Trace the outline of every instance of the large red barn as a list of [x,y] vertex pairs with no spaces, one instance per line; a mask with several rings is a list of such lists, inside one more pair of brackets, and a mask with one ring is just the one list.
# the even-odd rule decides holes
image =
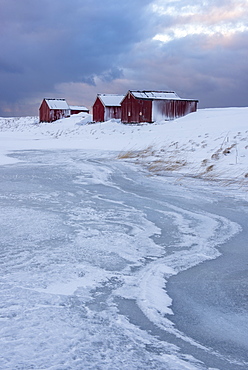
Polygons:
[[172,120],[186,115],[197,110],[197,106],[198,100],[180,98],[174,91],[139,91],[129,90],[121,103],[121,122],[128,123],[152,122],[166,120]]
[[40,122],[52,122],[65,117],[69,117],[70,115],[70,109],[65,99],[43,99],[43,100],[39,109],[39,114]]
[[97,94],[97,97],[94,103],[93,108],[93,121],[96,122],[103,122],[112,119],[121,119],[121,101],[123,100],[124,96],[125,95],[109,94]]

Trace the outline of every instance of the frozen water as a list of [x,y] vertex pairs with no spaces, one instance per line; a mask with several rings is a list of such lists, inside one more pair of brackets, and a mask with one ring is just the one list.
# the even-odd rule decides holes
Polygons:
[[[97,159],[82,151],[58,151],[21,151],[13,154],[20,162],[0,168],[0,191],[1,213],[0,223],[1,299],[0,313],[1,369],[120,369],[150,369],[169,370],[218,368],[224,370],[245,369],[248,365],[247,302],[244,297],[248,278],[241,262],[246,256],[245,240],[242,228],[247,220],[246,203],[239,204],[239,215],[232,202],[220,195],[215,195],[204,188],[195,192],[175,184],[169,179],[162,181],[147,176],[132,166],[112,160]],[[226,266],[233,261],[232,242],[237,250],[235,263],[228,275]],[[215,271],[213,266],[224,258],[226,265],[220,263]],[[220,283],[211,285],[213,277]],[[220,211],[219,203],[226,205]],[[233,335],[236,326],[238,333]],[[223,256],[219,257],[221,248]]]

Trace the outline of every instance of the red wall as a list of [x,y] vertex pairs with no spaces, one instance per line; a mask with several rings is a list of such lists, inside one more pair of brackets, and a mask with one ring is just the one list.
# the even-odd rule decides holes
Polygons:
[[134,98],[132,94],[128,93],[124,99],[121,104],[121,121],[125,123],[133,123],[148,122],[152,122],[152,101],[150,100],[146,100],[138,99]]
[[104,120],[104,106],[98,96],[93,106],[93,121],[96,122],[103,122]]
[[71,112],[71,116],[72,115],[84,112],[85,113],[89,113],[89,110],[73,110],[72,108]]
[[172,120],[186,115],[197,110],[197,101],[183,100],[154,100],[153,103],[153,113],[152,115],[153,121],[166,120]]
[[62,118],[68,117],[68,115],[66,111],[64,110],[54,109],[50,109],[50,121],[48,122],[52,122]]
[[39,121],[42,122],[50,122],[50,111],[48,106],[45,100],[44,99],[39,109]]

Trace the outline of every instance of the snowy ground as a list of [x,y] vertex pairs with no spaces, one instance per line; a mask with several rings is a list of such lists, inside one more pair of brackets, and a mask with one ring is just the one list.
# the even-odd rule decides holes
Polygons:
[[91,116],[79,115],[50,124],[39,124],[37,118],[0,118],[1,157],[0,176],[0,193],[1,213],[0,224],[1,296],[0,317],[0,369],[103,369],[155,369],[159,370],[204,369],[238,370],[248,368],[247,238],[246,226],[248,221],[247,202],[248,108],[201,110],[184,118],[162,124],[124,125],[115,121],[90,124]]
[[[247,189],[248,177],[248,108],[224,108],[220,109],[204,109],[174,121],[164,122],[154,124],[132,125],[124,125],[116,121],[109,121],[104,123],[86,124],[91,121],[91,116],[80,114],[53,123],[38,124],[38,117],[0,119],[1,144],[0,155],[10,150],[21,149],[87,149],[101,151],[101,155],[107,151],[114,151],[119,152],[123,159],[131,159],[145,164],[150,172],[157,174],[174,171],[180,174],[213,180],[224,179],[226,184],[235,183]],[[0,163],[10,163],[11,160],[2,157]]]

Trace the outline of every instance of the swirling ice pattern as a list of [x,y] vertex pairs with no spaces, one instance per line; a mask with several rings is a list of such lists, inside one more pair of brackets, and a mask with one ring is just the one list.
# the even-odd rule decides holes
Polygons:
[[[195,205],[191,207],[189,202],[181,203],[185,190],[148,177],[127,165],[113,161],[97,160],[80,151],[68,152],[21,152],[17,155],[25,162],[9,167],[1,168],[2,180],[0,184],[1,198],[1,281],[0,335],[1,347],[0,369],[118,369],[120,365],[124,369],[206,369],[211,364],[227,369],[233,369],[233,359],[222,359],[221,355],[178,330],[171,320],[172,311],[171,300],[166,291],[166,283],[170,277],[208,260],[217,258],[220,254],[218,247],[241,230],[238,224]],[[237,369],[246,368],[236,360]]]

